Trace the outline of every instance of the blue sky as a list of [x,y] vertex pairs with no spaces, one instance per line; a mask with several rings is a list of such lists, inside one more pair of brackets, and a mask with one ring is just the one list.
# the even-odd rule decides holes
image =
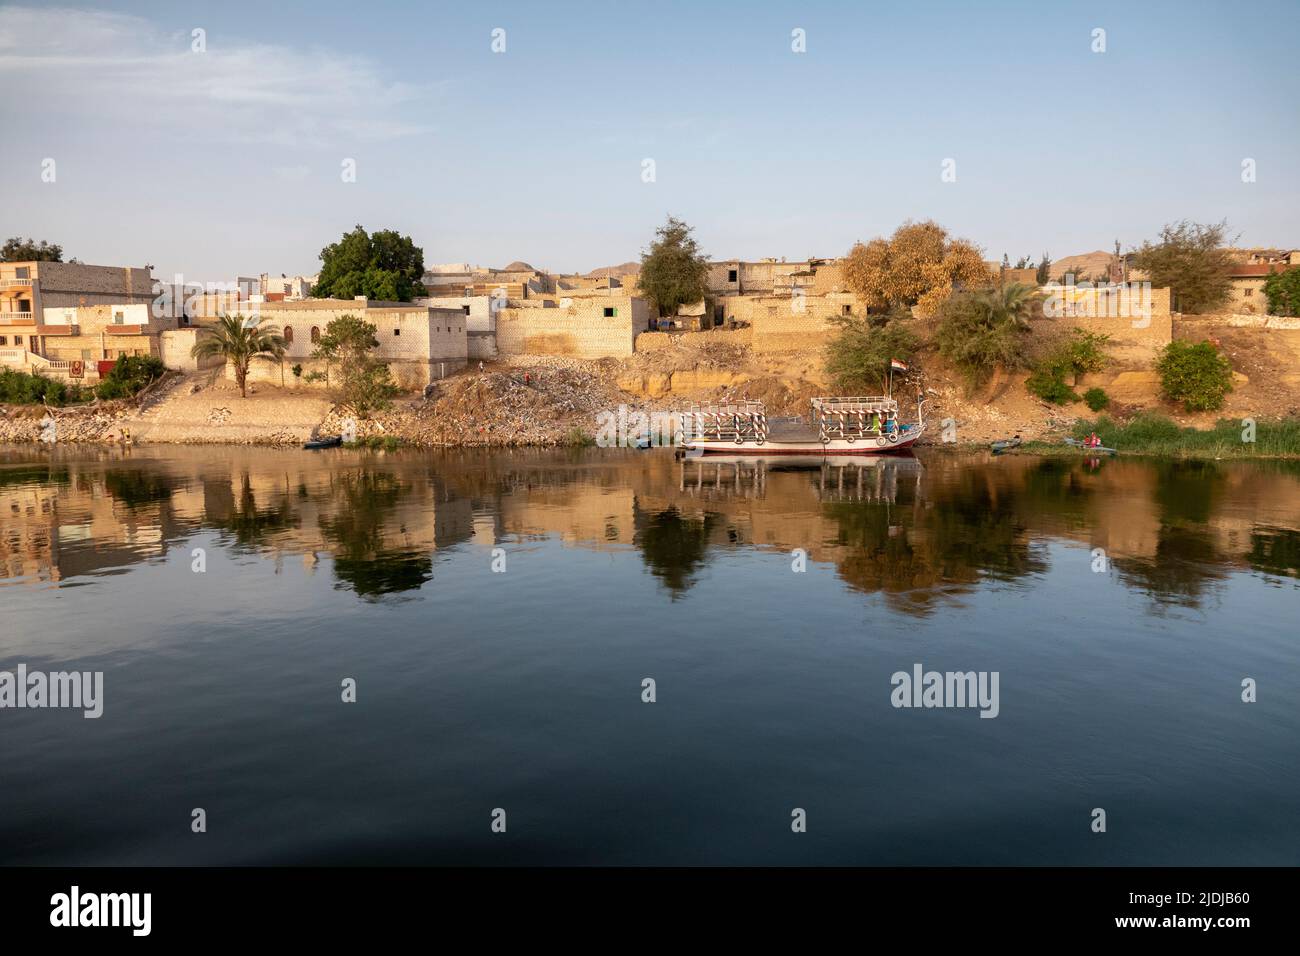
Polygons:
[[[4,232],[60,241],[67,254],[95,264],[153,264],[157,274],[207,280],[263,272],[315,272],[319,249],[356,223],[410,233],[429,262],[461,261],[498,266],[516,258],[560,272],[634,260],[668,212],[690,221],[707,253],[719,258],[830,256],[912,219],[932,218],[985,248],[988,259],[1049,251],[1054,257],[1139,242],[1173,219],[1227,220],[1244,245],[1300,246],[1299,3],[726,2],[512,3],[227,3],[97,3],[74,7],[0,5],[0,73],[4,81]],[[943,160],[955,159],[956,182],[941,182]],[[356,160],[356,182],[341,181],[343,160]],[[806,31],[806,53],[790,49],[795,28]],[[1106,52],[1092,52],[1094,28],[1105,29]],[[505,53],[491,52],[495,28],[505,29]],[[1256,182],[1241,182],[1245,158],[1256,162]],[[191,51],[194,29],[205,30],[206,52]],[[41,182],[44,159],[55,160],[55,182]],[[655,182],[642,181],[646,158],[655,161]]]

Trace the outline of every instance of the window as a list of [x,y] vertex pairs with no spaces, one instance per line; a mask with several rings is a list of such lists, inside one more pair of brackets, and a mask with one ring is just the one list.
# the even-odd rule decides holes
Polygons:
[[395,328],[393,331],[393,335],[396,336],[400,336],[401,332],[401,328]]
[[113,325],[121,325],[125,324],[125,319],[124,312],[120,311],[114,311],[113,316]]
[[16,267],[15,272],[15,277],[18,279],[30,279],[30,267],[23,266],[21,267]]
[[8,343],[6,336],[0,335],[0,346],[6,346]]
[[603,310],[604,317],[609,318],[616,317],[617,313],[617,309],[614,307],[605,307]]
[[468,316],[470,313],[470,305],[462,305],[463,314]]
[[283,337],[286,345],[293,343],[293,330],[291,326],[285,326],[283,333]]
[[310,332],[310,339],[313,344],[320,342],[320,328],[312,325]]
[[734,283],[738,281],[738,270],[734,269],[730,269],[728,272],[728,283]]
[[1244,297],[1252,297],[1254,289],[1248,288],[1244,290]]
[[841,314],[844,316],[851,316],[852,312],[852,309],[851,305],[846,304],[842,306],[842,310]]

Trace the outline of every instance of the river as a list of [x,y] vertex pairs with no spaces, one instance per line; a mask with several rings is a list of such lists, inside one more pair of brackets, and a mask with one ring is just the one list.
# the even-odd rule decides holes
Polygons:
[[[1061,459],[920,451],[917,457],[809,468],[674,460],[668,451],[562,450],[403,452],[165,447],[0,447],[0,672],[102,672],[102,715],[41,707],[0,708],[0,862],[26,864],[512,863],[539,864],[1089,864],[1296,865],[1300,855],[1300,670],[1300,464]],[[957,700],[947,688],[932,707],[904,679],[975,672],[994,698]]]

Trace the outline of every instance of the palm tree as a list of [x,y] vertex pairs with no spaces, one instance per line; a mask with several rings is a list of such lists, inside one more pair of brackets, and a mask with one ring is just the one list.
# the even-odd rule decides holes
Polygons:
[[220,357],[233,366],[242,397],[246,397],[247,377],[252,359],[280,361],[286,350],[286,343],[277,326],[261,326],[261,320],[255,316],[247,318],[239,314],[232,316],[222,314],[214,327],[203,330],[203,335],[192,348],[191,355],[197,359]]
[[988,311],[989,326],[993,327],[1008,322],[1020,328],[1029,329],[1038,290],[1033,285],[1025,283],[1011,283],[1007,285],[987,290],[981,293],[982,303]]

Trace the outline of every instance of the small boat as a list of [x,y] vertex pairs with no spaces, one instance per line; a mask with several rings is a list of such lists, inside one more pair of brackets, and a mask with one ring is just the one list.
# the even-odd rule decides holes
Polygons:
[[1114,448],[1099,445],[1095,446],[1089,445],[1085,442],[1075,439],[1066,437],[1064,441],[1066,445],[1090,453],[1100,453],[1114,455],[1118,454],[1118,450]]
[[924,398],[919,396],[916,424],[900,424],[898,403],[888,396],[814,398],[807,418],[768,418],[764,404],[753,400],[694,406],[680,413],[681,433],[679,445],[686,456],[715,455],[763,457],[801,456],[819,459],[835,456],[864,456],[907,452],[925,432],[922,410]]
[[340,435],[317,438],[307,441],[302,446],[304,450],[312,450],[339,447],[343,444],[343,437]]
[[995,441],[991,443],[991,448],[994,454],[1013,449],[1019,447],[1022,443],[1022,438],[1018,434],[1009,439]]

